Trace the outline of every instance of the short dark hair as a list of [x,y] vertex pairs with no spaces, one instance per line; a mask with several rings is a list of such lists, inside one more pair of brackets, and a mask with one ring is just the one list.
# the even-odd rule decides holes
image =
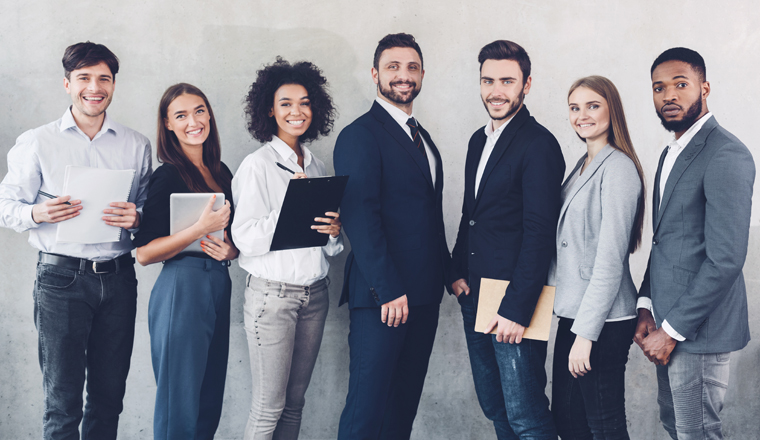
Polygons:
[[295,84],[303,86],[306,90],[310,101],[312,113],[312,121],[305,133],[299,137],[299,142],[306,143],[329,134],[332,129],[336,112],[331,98],[327,90],[328,84],[320,69],[312,63],[303,61],[292,64],[278,56],[273,64],[266,66],[258,71],[256,81],[251,85],[245,100],[245,112],[247,116],[247,127],[252,136],[261,142],[269,142],[278,131],[277,124],[274,116],[269,116],[270,111],[273,107],[275,93],[282,85]]
[[70,80],[70,73],[75,70],[96,65],[104,61],[111,71],[114,81],[119,69],[119,61],[115,54],[108,49],[105,45],[88,42],[78,43],[66,48],[62,61],[65,77]]
[[658,65],[670,61],[680,61],[689,64],[697,74],[700,81],[706,81],[706,66],[703,58],[697,51],[682,47],[677,47],[666,50],[658,56],[652,65],[650,72],[650,77]]
[[375,69],[379,69],[379,61],[382,54],[385,50],[397,47],[404,47],[413,49],[419,54],[421,67],[424,67],[423,56],[420,47],[413,36],[411,34],[401,33],[395,34],[388,34],[379,41],[374,54],[373,65]]
[[519,65],[523,75],[523,83],[525,84],[531,72],[531,64],[529,56],[523,47],[518,44],[508,40],[497,40],[488,44],[482,48],[478,55],[478,60],[481,69],[485,61],[490,59],[495,60],[511,60],[516,61]]

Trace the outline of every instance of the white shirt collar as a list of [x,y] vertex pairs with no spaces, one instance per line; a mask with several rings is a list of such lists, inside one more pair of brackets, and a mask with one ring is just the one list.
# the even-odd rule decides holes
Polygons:
[[667,147],[671,148],[675,148],[678,150],[684,149],[712,115],[711,112],[707,112],[707,113],[693,124],[679,139],[675,139],[675,133],[672,140]]
[[[68,106],[64,114],[61,119],[60,127],[60,131],[62,132],[68,129],[75,127],[81,131],[78,127],[71,111],[71,106]],[[106,112],[102,126],[98,133],[98,135],[105,132],[109,130],[113,131],[116,134],[120,134],[117,129],[117,125],[112,122],[107,112]]]
[[[273,134],[272,140],[268,143],[273,147],[276,152],[284,161],[291,160],[292,162],[297,164],[297,156],[293,149],[277,136]],[[303,152],[304,160],[304,169],[308,167],[312,159],[312,154],[308,148],[302,145],[301,147]]]
[[515,116],[511,117],[503,124],[496,130],[493,129],[493,119],[489,119],[486,125],[484,130],[487,137],[495,136],[495,140],[499,138],[501,134],[514,117]]
[[375,101],[383,107],[390,115],[400,126],[405,127],[407,122],[410,117],[414,117],[415,114],[409,115],[404,111],[385,100],[379,97],[375,97]]

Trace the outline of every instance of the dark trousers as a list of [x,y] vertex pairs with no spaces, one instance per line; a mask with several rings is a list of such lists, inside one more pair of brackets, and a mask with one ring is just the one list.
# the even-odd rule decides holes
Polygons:
[[226,262],[194,257],[186,257],[179,260],[171,260],[166,262],[152,290],[148,312],[153,370],[157,384],[154,418],[154,440],[200,440],[213,439],[221,416],[229,348],[231,282]]
[[363,440],[376,439],[399,440],[409,439],[419,403],[438,324],[439,304],[410,307],[408,322],[392,328],[381,322],[380,308],[355,308],[350,311],[350,331],[349,335],[350,361],[349,391],[340,420],[338,439],[343,440]]
[[[38,263],[34,292],[35,307],[34,311],[38,337],[39,362],[42,371],[44,396],[43,415],[43,438],[47,440],[79,440],[79,426],[82,422],[82,440],[108,440],[116,438],[133,345],[136,312],[137,282],[132,264],[122,264],[118,271],[104,274],[94,274],[91,270],[81,271],[48,264]],[[86,380],[87,397],[83,412],[83,390]]]
[[568,357],[576,336],[571,330],[574,320],[560,317],[555,344],[553,366],[552,411],[559,435],[564,440],[629,440],[626,423],[625,410],[625,370],[629,352],[636,325],[637,319],[605,323],[597,341],[593,342],[590,358],[591,370],[583,376],[573,377],[568,370]]
[[547,346],[547,342],[525,339],[520,344],[498,343],[494,335],[474,331],[476,311],[472,295],[461,294],[458,299],[461,308],[465,333],[476,393],[481,407],[486,417],[493,422],[498,440],[529,439],[542,440],[547,439],[556,440],[557,436],[549,408],[549,402],[545,393],[546,379],[545,365]]

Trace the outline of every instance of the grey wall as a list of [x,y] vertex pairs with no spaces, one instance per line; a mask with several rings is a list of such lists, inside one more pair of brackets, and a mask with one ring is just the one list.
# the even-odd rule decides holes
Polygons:
[[[384,2],[328,1],[257,2],[246,0],[155,2],[0,0],[0,168],[5,174],[6,154],[23,131],[59,118],[70,102],[63,89],[60,59],[67,45],[88,39],[108,45],[123,61],[110,114],[117,120],[155,139],[156,107],[165,87],[183,80],[204,89],[214,108],[222,139],[223,159],[234,171],[245,156],[260,146],[245,131],[241,101],[258,68],[280,54],[289,60],[310,59],[324,70],[340,113],[332,135],[313,144],[314,152],[331,167],[331,153],[337,132],[369,108],[375,92],[369,73],[376,42],[388,32],[413,32],[423,49],[427,74],[414,111],[441,149],[445,170],[444,209],[449,242],[452,247],[461,205],[466,143],[473,131],[488,120],[479,100],[477,52],[486,43],[506,37],[525,46],[533,60],[533,86],[526,102],[534,116],[558,137],[568,164],[574,164],[585,148],[568,125],[565,91],[576,78],[596,73],[613,79],[622,94],[632,136],[647,175],[649,195],[659,154],[671,136],[662,129],[652,106],[649,78],[649,65],[662,50],[679,44],[696,49],[706,58],[713,93],[707,103],[719,121],[747,144],[756,158],[760,158],[760,135],[757,131],[757,103],[760,99],[756,78],[760,65],[760,11],[755,1],[720,2],[604,1],[441,1],[389,0]],[[42,395],[31,297],[36,255],[24,235],[2,229],[0,237],[0,439],[27,439],[40,437]],[[415,439],[493,439],[493,429],[481,413],[475,398],[457,303],[447,296],[442,304],[438,335],[413,435]],[[347,308],[336,308],[345,253],[332,261],[331,308],[320,356],[308,394],[302,432],[303,439],[334,439],[348,379]],[[146,317],[149,294],[161,265],[138,269],[139,299],[136,340],[120,432],[122,439],[152,439],[152,415],[155,386],[151,368]],[[217,438],[241,438],[250,402],[250,378],[242,312],[244,272],[233,263],[232,335],[224,412]],[[760,431],[759,367],[760,347],[755,341],[732,358],[732,379],[723,414],[727,439],[757,438]],[[628,418],[632,439],[665,439],[658,420],[654,368],[634,345],[627,374]],[[746,273],[753,333],[760,334],[760,209],[755,196]],[[645,268],[652,228],[647,227],[643,248],[630,259],[637,283]]]

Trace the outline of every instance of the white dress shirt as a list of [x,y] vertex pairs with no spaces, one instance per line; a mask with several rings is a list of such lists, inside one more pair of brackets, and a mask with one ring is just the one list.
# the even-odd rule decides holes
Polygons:
[[486,166],[494,147],[505,128],[513,118],[511,117],[497,129],[493,130],[493,121],[491,118],[486,125],[484,130],[487,137],[486,141],[478,166],[476,173],[475,186],[475,197],[477,198],[479,186]]
[[[673,138],[666,148],[668,151],[663,162],[662,169],[660,175],[660,184],[658,189],[660,196],[660,207],[667,181],[677,159],[688,144],[712,115],[709,111],[691,126],[680,138],[676,139],[674,134]],[[680,342],[686,339],[679,333],[665,320],[662,323],[662,327],[665,332],[674,339]],[[654,317],[654,310],[652,304],[651,298],[645,297],[640,297],[637,302],[637,308],[644,308],[650,310]]]
[[302,147],[304,159],[304,170],[298,165],[296,153],[283,141],[274,135],[272,140],[243,160],[232,181],[232,190],[235,208],[235,214],[231,229],[234,242],[239,250],[239,265],[254,277],[293,284],[306,286],[326,277],[330,266],[325,256],[335,256],[343,250],[342,234],[335,238],[330,237],[326,246],[319,247],[274,251],[269,251],[287,188],[292,175],[275,164],[279,162],[294,171],[303,172],[309,177],[326,176],[325,165],[309,151],[308,147]]
[[[69,194],[62,194],[66,165],[74,165],[118,170],[136,169],[128,201],[136,204],[138,212],[142,213],[142,207],[147,196],[147,188],[152,170],[151,148],[149,140],[145,136],[110,119],[106,112],[102,127],[92,140],[78,127],[68,108],[61,119],[21,134],[8,154],[8,173],[0,184],[0,226],[11,228],[18,232],[29,230],[29,243],[41,251],[97,261],[107,261],[133,250],[130,234],[122,233],[120,241],[96,244],[56,243],[57,224],[35,223],[32,218],[32,206],[50,199],[38,195],[39,190],[55,195],[64,196]],[[89,207],[83,204],[83,209],[104,209],[108,207]],[[73,199],[79,198],[76,194],[70,194]]]
[[[397,107],[379,97],[376,97],[376,102],[382,106],[401,127],[409,137],[413,140],[411,129],[407,124],[407,122],[410,117],[414,118],[414,115],[409,115],[405,112]],[[433,186],[435,186],[436,180],[436,159],[429,145],[422,136],[423,143],[426,153],[432,179]],[[419,127],[419,121],[416,120]]]

